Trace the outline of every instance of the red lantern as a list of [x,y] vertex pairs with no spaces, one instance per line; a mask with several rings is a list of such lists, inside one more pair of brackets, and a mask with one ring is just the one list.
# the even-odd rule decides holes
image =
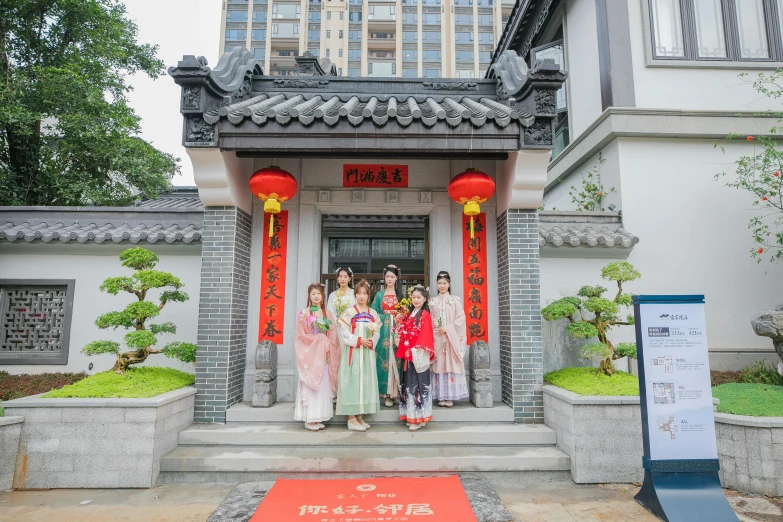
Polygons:
[[294,177],[288,172],[276,166],[271,166],[257,171],[250,177],[249,186],[252,194],[264,202],[264,212],[272,214],[270,221],[269,233],[269,237],[272,237],[274,228],[274,215],[280,212],[281,208],[280,203],[284,202],[294,197],[297,190],[297,183]]
[[474,238],[474,227],[473,216],[480,214],[480,204],[485,202],[493,196],[495,189],[495,183],[489,175],[470,167],[469,169],[454,177],[448,185],[448,192],[450,197],[456,202],[464,205],[464,214],[471,217],[470,226],[471,238]]

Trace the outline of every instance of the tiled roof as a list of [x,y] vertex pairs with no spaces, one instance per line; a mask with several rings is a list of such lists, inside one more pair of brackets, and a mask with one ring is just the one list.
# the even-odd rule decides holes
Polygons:
[[194,187],[176,187],[156,198],[139,202],[133,207],[0,207],[0,243],[95,243],[99,244],[124,243],[186,243],[200,242],[203,231],[203,206]]
[[444,120],[453,127],[460,125],[463,121],[468,121],[478,128],[492,121],[499,127],[505,127],[515,120],[528,127],[533,123],[534,117],[527,113],[523,113],[489,98],[481,98],[477,101],[468,97],[443,97],[438,101],[431,97],[417,99],[412,96],[404,97],[349,96],[329,95],[309,95],[286,93],[259,94],[247,100],[204,113],[204,120],[211,125],[224,118],[237,126],[248,118],[260,126],[273,119],[283,125],[295,120],[304,125],[308,125],[319,119],[331,126],[336,125],[342,117],[356,127],[369,121],[381,127],[392,120],[403,126],[408,126],[415,120],[420,120],[426,127],[432,127],[440,120]]
[[623,228],[623,224],[620,214],[607,212],[567,212],[541,211],[539,219],[539,246],[609,248],[629,249],[639,242],[639,238]]

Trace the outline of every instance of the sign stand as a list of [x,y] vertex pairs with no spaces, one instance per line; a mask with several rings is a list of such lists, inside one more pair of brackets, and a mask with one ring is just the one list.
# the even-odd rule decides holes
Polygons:
[[644,452],[643,465],[645,472],[643,486],[635,498],[640,504],[665,522],[690,522],[697,520],[716,522],[739,522],[723,492],[720,482],[707,348],[703,295],[667,296],[633,296],[639,369],[640,396]]

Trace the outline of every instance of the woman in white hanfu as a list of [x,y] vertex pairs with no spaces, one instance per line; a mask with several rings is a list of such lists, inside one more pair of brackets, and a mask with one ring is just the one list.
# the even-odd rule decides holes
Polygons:
[[466,349],[466,320],[463,303],[459,298],[450,294],[450,276],[448,272],[442,271],[437,274],[438,296],[430,300],[429,306],[433,323],[435,359],[431,364],[433,399],[438,401],[439,406],[452,407],[454,400],[462,399],[469,396],[465,373],[464,357]]
[[341,267],[336,270],[338,289],[330,293],[327,302],[327,310],[338,320],[344,312],[356,304],[356,301],[353,288],[353,273],[350,267]]

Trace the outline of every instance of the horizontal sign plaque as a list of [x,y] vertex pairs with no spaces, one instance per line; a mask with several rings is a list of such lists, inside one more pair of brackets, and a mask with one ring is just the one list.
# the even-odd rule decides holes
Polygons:
[[374,188],[408,188],[408,166],[395,164],[343,164],[343,187]]

